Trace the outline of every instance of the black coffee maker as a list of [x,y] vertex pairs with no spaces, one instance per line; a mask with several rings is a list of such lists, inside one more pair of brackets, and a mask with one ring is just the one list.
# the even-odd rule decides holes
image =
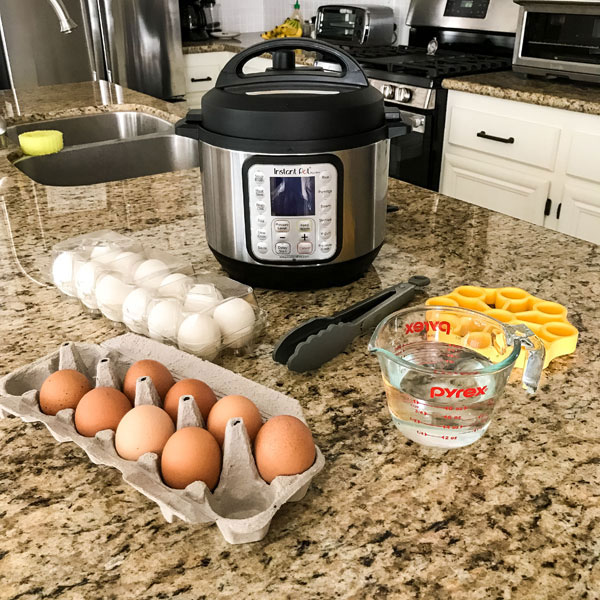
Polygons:
[[201,0],[180,0],[180,11],[182,34],[182,40],[188,42],[203,41],[209,39],[206,17],[202,5]]
[[221,25],[219,17],[219,8],[214,0],[180,0],[181,25],[182,29],[182,39],[189,42],[202,41],[209,39],[209,33],[221,31]]
[[201,0],[201,4],[204,11],[205,18],[206,22],[206,29],[209,33],[213,32],[217,32],[221,31],[220,12],[220,8],[217,4],[215,0]]

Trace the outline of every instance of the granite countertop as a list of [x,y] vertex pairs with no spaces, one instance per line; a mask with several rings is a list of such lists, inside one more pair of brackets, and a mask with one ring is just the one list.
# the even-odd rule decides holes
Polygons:
[[547,80],[539,78],[525,77],[512,71],[502,71],[493,73],[465,76],[456,78],[444,79],[442,86],[447,89],[494,97],[596,115],[600,115],[600,85]]
[[[253,45],[267,41],[261,37],[261,32],[253,32],[249,33],[243,33],[233,40],[225,40],[211,39],[199,42],[183,42],[183,54],[197,54],[226,51],[238,53]],[[297,64],[308,65],[313,65],[316,57],[315,53],[305,50],[296,50],[296,60]],[[269,58],[270,54],[266,53],[261,56]],[[301,40],[309,38],[289,38]]]
[[232,52],[239,52],[246,48],[266,40],[260,37],[262,32],[251,32],[249,33],[243,33],[231,40],[224,40],[213,38],[203,41],[193,42],[189,41],[183,42],[183,54],[190,54],[225,51]]
[[[327,462],[302,501],[282,506],[263,542],[230,547],[214,526],[191,526],[179,521],[165,523],[158,506],[123,482],[117,470],[92,464],[78,446],[56,443],[43,426],[9,418],[0,421],[0,576],[3,598],[30,600],[40,598],[315,598],[590,599],[599,597],[600,482],[599,321],[596,299],[600,293],[600,258],[597,246],[391,179],[388,200],[401,208],[388,216],[386,243],[371,269],[359,281],[340,288],[301,292],[255,291],[269,322],[265,336],[250,356],[224,358],[223,366],[298,399]],[[297,375],[271,360],[272,345],[282,334],[308,317],[328,314],[417,273],[431,277],[430,295],[440,295],[466,283],[488,286],[514,285],[568,306],[570,320],[581,332],[576,354],[555,360],[547,369],[538,395],[529,399],[520,386],[516,369],[495,412],[491,427],[480,441],[462,449],[443,451],[425,448],[404,439],[389,421],[377,359],[368,354],[364,336],[319,371]],[[220,270],[205,243],[199,169],[81,188],[47,188],[28,179],[7,162],[6,151],[0,151],[0,373],[6,373],[54,350],[64,340],[100,342],[117,334],[103,318],[91,318],[77,303],[65,302],[47,280],[47,258],[53,244],[74,234],[107,227],[190,259],[197,268]],[[99,109],[181,110],[127,90],[108,89],[105,103],[98,84],[76,85],[19,94],[21,110],[55,114],[61,101],[68,112],[99,103]]]

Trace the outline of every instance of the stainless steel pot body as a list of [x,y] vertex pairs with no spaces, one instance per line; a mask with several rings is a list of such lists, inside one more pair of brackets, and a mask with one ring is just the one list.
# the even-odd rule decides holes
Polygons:
[[[336,241],[337,249],[334,257],[322,263],[332,265],[352,260],[366,255],[375,250],[383,243],[385,226],[389,160],[389,139],[347,150],[319,153],[319,157],[332,155],[340,161],[343,168],[343,181],[341,203],[341,234]],[[209,246],[220,254],[230,259],[258,266],[264,262],[255,260],[248,250],[248,213],[244,191],[244,166],[247,161],[258,159],[268,163],[269,156],[279,156],[236,151],[217,147],[200,142],[200,155],[206,235]],[[296,261],[292,263],[280,262],[276,266],[290,271],[318,266],[313,260],[310,264]],[[296,159],[300,163],[314,155],[300,154],[296,155],[285,155],[287,159]]]

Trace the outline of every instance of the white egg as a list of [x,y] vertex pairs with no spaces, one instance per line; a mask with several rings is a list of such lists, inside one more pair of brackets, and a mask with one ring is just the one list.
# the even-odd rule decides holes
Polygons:
[[191,314],[184,319],[179,327],[177,339],[178,347],[183,350],[187,351],[207,360],[213,360],[217,355],[221,346],[221,333],[219,327],[213,318],[206,314]]
[[181,273],[174,273],[166,276],[162,281],[158,289],[158,293],[160,296],[182,298],[185,296],[188,289],[192,283],[192,278]]
[[76,270],[75,285],[77,296],[88,308],[97,309],[98,305],[95,294],[95,288],[97,280],[101,273],[105,270],[105,266],[94,260],[81,263]]
[[121,278],[111,273],[107,273],[99,277],[96,283],[95,293],[98,306],[104,316],[114,321],[122,322],[122,306],[125,299],[134,287],[123,282]]
[[107,244],[100,244],[93,247],[91,253],[91,258],[95,259],[114,250],[114,248]]
[[235,348],[240,348],[251,340],[256,319],[254,310],[250,304],[241,298],[233,298],[222,303],[215,308],[213,315],[214,319],[220,327],[223,337],[223,345]]
[[75,262],[76,254],[70,251],[64,251],[57,256],[53,262],[52,267],[52,276],[54,284],[64,293],[70,296],[75,296],[74,278],[75,272]]
[[164,339],[176,341],[179,324],[182,314],[181,306],[178,301],[171,299],[166,299],[159,301],[151,306],[148,315],[148,329],[150,337],[161,341]]
[[212,284],[195,284],[187,293],[184,304],[184,310],[188,312],[202,312],[206,311],[212,314],[212,310],[223,300],[223,296],[219,290]]
[[143,288],[136,288],[128,294],[123,303],[123,321],[129,329],[137,333],[146,334],[145,318],[148,306],[152,298],[152,294],[147,290]]
[[104,265],[112,265],[121,252],[120,250],[110,250],[109,252],[103,253],[100,255],[92,258],[97,262]]
[[123,275],[126,281],[130,281],[133,279],[133,275],[139,265],[144,261],[144,257],[142,255],[132,252],[120,252],[115,258],[115,259],[111,265],[111,269],[115,270]]
[[156,259],[149,259],[142,262],[136,269],[134,273],[134,280],[137,286],[141,285],[148,288],[157,288],[160,284],[169,270],[167,266],[163,261]]

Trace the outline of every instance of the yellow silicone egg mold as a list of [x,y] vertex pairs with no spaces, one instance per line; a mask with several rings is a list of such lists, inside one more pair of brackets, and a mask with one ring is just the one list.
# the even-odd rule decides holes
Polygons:
[[[578,331],[567,319],[567,308],[558,303],[537,298],[524,290],[516,287],[486,288],[475,286],[460,286],[447,295],[431,298],[426,301],[426,305],[461,307],[477,311],[507,324],[515,324],[522,323],[529,327],[542,341],[546,349],[544,368],[556,357],[573,353],[577,347]],[[468,333],[470,345],[486,354],[486,350],[492,350],[492,339],[488,332],[458,332],[453,324],[453,333],[461,335]],[[522,351],[516,363],[516,367],[524,367],[526,352]],[[464,324],[455,325],[462,328]]]

